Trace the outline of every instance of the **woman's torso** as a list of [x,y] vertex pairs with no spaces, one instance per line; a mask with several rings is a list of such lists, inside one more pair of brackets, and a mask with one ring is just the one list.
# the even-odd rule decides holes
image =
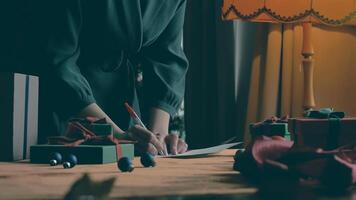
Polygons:
[[82,1],[82,25],[79,38],[80,55],[78,59],[78,65],[91,86],[93,93],[98,105],[116,122],[124,129],[129,125],[129,116],[123,105],[124,102],[128,102],[134,105],[134,108],[138,111],[139,105],[135,88],[135,65],[140,62],[140,53],[142,49],[148,47],[154,43],[169,23],[179,5],[179,1],[167,0],[102,0],[98,1]]

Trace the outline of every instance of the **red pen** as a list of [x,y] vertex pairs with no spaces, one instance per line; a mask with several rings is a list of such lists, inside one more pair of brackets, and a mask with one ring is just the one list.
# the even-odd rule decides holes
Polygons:
[[129,105],[127,102],[124,104],[129,113],[131,117],[134,121],[137,124],[143,127],[143,128],[147,129],[145,125],[143,123],[139,117],[136,113],[130,105],[129,107]]
[[[129,106],[129,105],[127,102],[124,104],[131,117],[134,121],[134,122],[142,127],[147,130],[148,130],[139,117],[131,106]],[[162,151],[159,151],[159,154],[162,155],[167,155],[163,152],[165,151],[160,150]]]

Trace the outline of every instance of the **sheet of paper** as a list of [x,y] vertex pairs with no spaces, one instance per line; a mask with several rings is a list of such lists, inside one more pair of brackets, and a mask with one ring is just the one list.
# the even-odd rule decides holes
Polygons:
[[182,158],[195,157],[199,157],[207,155],[212,154],[218,153],[226,149],[242,144],[244,142],[235,142],[237,143],[232,143],[224,144],[207,148],[192,150],[186,152],[182,154],[174,155],[160,156],[158,157],[169,158]]

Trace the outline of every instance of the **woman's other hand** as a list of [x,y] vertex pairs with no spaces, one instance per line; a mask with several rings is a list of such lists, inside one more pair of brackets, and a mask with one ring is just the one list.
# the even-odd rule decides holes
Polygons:
[[168,152],[173,155],[181,154],[186,152],[188,148],[188,144],[176,134],[169,134],[165,136],[164,143],[165,148],[169,150]]

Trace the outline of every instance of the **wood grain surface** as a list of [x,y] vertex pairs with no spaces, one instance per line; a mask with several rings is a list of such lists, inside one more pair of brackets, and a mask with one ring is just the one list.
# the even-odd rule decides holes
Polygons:
[[97,180],[101,180],[111,177],[117,177],[114,188],[109,197],[136,197],[153,196],[176,195],[226,194],[243,194],[254,193],[256,189],[245,184],[239,173],[232,170],[234,150],[228,150],[219,154],[201,158],[189,159],[179,159],[157,158],[157,166],[154,168],[143,168],[138,158],[134,158],[135,170],[131,173],[120,173],[117,168],[116,164],[95,165],[79,165],[72,169],[63,169],[62,166],[51,167],[47,165],[30,164],[29,162],[5,163],[0,163],[0,199],[61,199],[68,190],[73,182],[85,173],[89,173],[92,179]]

